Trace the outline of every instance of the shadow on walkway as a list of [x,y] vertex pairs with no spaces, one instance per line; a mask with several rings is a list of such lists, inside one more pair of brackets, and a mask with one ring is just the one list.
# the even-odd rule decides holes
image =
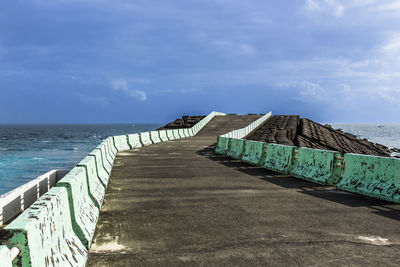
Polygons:
[[298,189],[299,193],[306,194],[318,198],[334,202],[351,207],[365,207],[370,209],[374,213],[378,215],[390,218],[395,220],[400,221],[400,205],[381,200],[369,198],[364,196],[338,190],[334,187],[330,186],[324,186],[306,181],[287,175],[283,175],[266,169],[261,167],[252,165],[245,162],[220,155],[215,152],[215,143],[201,150],[197,151],[198,154],[226,166],[246,174],[288,189]]

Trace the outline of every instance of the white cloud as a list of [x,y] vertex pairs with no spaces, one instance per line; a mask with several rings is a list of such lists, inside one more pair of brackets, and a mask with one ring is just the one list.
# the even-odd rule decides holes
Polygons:
[[321,86],[317,83],[315,83],[308,81],[304,80],[300,82],[293,81],[291,82],[278,82],[274,84],[278,87],[285,88],[293,88],[297,90],[298,90],[299,99],[303,101],[321,101],[328,100],[327,97],[327,91]]
[[337,19],[343,16],[345,8],[342,4],[335,0],[306,0],[305,6],[307,10],[313,11],[317,11],[325,13],[334,15]]
[[320,8],[320,7],[319,3],[315,0],[307,0],[306,2],[306,6],[308,9],[315,10]]
[[325,89],[318,84],[307,81],[302,81],[301,84],[302,89],[299,93],[302,99],[303,98],[305,100],[313,99],[314,100],[322,100],[325,93]]
[[111,85],[114,91],[121,91],[134,98],[139,100],[143,101],[147,100],[147,96],[145,92],[141,90],[133,89],[128,88],[128,84],[126,80],[120,79],[116,79],[112,81],[111,80]]
[[400,34],[394,34],[387,42],[383,44],[382,48],[382,52],[390,56],[396,56],[400,54]]
[[400,11],[400,1],[396,0],[397,1],[393,1],[389,3],[386,3],[380,6],[379,9],[383,11]]

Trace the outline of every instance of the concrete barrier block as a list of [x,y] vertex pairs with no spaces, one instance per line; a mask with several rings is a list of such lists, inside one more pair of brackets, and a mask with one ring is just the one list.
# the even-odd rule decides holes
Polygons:
[[107,159],[111,166],[112,167],[115,157],[115,156],[111,151],[111,150],[107,144],[107,143],[108,142],[104,141],[100,144],[103,146],[106,156]]
[[102,143],[103,143],[107,146],[107,150],[111,157],[115,157],[116,154],[115,151],[116,150],[113,144],[113,139],[111,136],[111,140],[108,138],[104,139]]
[[56,187],[65,187],[67,190],[71,216],[72,226],[75,233],[87,249],[89,248],[94,234],[99,213],[100,204],[96,200],[89,190],[89,186],[84,167],[75,167],[62,179],[56,184]]
[[334,185],[340,180],[341,169],[337,167],[335,163],[336,159],[341,156],[340,152],[334,151],[323,150],[306,148],[298,148],[298,158],[294,168],[290,175],[294,176],[294,177],[313,182],[324,185]]
[[162,142],[167,141],[169,140],[167,135],[167,131],[165,130],[160,130],[159,132],[160,134],[160,138]]
[[[41,196],[49,190],[49,187],[50,177],[45,177],[43,180],[38,183],[39,197]],[[55,173],[52,175],[56,175],[56,173]]]
[[229,145],[226,155],[227,153],[227,156],[237,159],[240,159],[242,156],[244,152],[245,146],[245,140],[241,139],[237,139],[231,138],[233,139],[230,139]]
[[34,203],[39,197],[48,191],[50,182],[56,178],[58,171],[52,170],[16,188],[5,194],[0,196],[0,225],[4,224]]
[[173,129],[173,134],[175,138],[175,139],[179,139],[182,138],[179,134],[179,129]]
[[190,132],[189,134],[189,130],[190,129],[186,128],[184,130],[184,135],[187,137],[191,137]]
[[118,152],[118,151],[115,144],[114,138],[111,136],[106,139],[106,140],[109,146],[110,150],[112,153],[114,157],[115,157]]
[[10,220],[23,211],[22,197],[19,193],[18,195],[15,195],[10,198],[9,198],[6,203],[5,200],[0,200],[0,209],[1,207],[0,214],[0,221],[1,225],[2,225]]
[[12,263],[13,259],[11,255],[11,253],[8,247],[6,246],[0,246],[0,260],[1,266],[6,267],[12,267]]
[[127,136],[125,135],[120,135],[118,136],[113,136],[118,152],[121,151],[129,150],[131,149],[128,143]]
[[337,185],[337,188],[342,190],[351,192],[396,203],[400,203],[400,160],[395,158],[373,156],[348,153],[344,155],[344,172],[341,179]]
[[49,188],[50,188],[54,187],[57,182],[58,181],[64,177],[69,171],[70,170],[60,170],[62,171],[57,171],[57,172],[49,176]]
[[243,161],[254,165],[261,165],[264,161],[266,154],[267,148],[267,144],[263,142],[254,141],[250,140],[246,140],[245,143],[245,150],[244,154],[242,158]]
[[154,142],[152,143],[157,143],[161,142],[161,140],[159,136],[159,132],[157,131],[152,131],[150,132],[151,140]]
[[27,208],[35,202],[38,198],[38,185],[36,184],[31,184],[28,189],[27,187],[25,191],[23,194],[23,209],[25,209]]
[[29,208],[3,229],[3,236],[8,236],[7,241],[3,240],[8,246],[17,246],[21,251],[13,262],[15,266],[30,266],[34,267],[53,266],[85,266],[87,255],[87,250],[73,231],[70,216],[70,210],[67,190],[63,187],[54,187],[40,198]]
[[284,174],[289,174],[293,166],[294,159],[294,155],[295,147],[293,146],[289,146],[269,143],[267,146],[267,151],[266,155],[265,160],[262,164],[263,167],[273,171],[278,172]]
[[140,133],[140,137],[141,141],[144,146],[151,145],[153,143],[151,139],[150,132],[142,132],[144,133]]
[[132,148],[132,149],[141,147],[143,146],[140,139],[140,135],[138,134],[130,134],[129,133],[128,138],[129,143]]
[[194,137],[198,132],[198,126],[196,125],[192,127],[192,132]]
[[81,167],[84,168],[89,188],[89,191],[96,201],[98,203],[99,207],[101,207],[107,185],[103,183],[103,181],[99,176],[97,171],[95,158],[91,156],[86,156],[82,161],[78,163],[77,167]]
[[90,152],[88,156],[94,157],[95,161],[96,168],[98,176],[101,180],[103,184],[107,186],[108,184],[110,172],[104,167],[102,154],[100,150],[99,149],[95,149],[91,152]]
[[174,131],[172,130],[167,130],[166,133],[167,131],[167,136],[169,140],[175,140],[176,139],[174,135]]
[[185,135],[185,131],[184,130],[186,129],[178,129],[179,136],[182,138],[186,138],[188,136]]
[[191,137],[195,135],[194,133],[193,126],[192,128],[188,128],[188,135]]
[[105,147],[103,144],[101,144],[95,148],[101,152],[102,160],[104,168],[106,169],[108,173],[110,173],[112,168],[112,163],[109,157],[106,152]]
[[221,154],[226,154],[226,152],[227,152],[230,139],[226,137],[223,137],[219,136],[218,138],[217,145],[215,151],[216,153]]

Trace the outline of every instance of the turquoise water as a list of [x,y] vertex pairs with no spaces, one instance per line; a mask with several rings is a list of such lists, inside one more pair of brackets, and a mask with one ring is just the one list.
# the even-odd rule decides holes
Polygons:
[[[118,125],[113,125],[0,125],[0,195],[5,193],[23,184],[52,169],[71,169],[101,142],[101,141],[109,136],[154,130],[160,126],[155,124],[136,124],[138,125],[126,124]],[[400,124],[382,125],[385,127],[379,128],[377,124],[331,124],[335,128],[341,128],[345,131],[356,135],[361,138],[366,138],[371,141],[382,144],[389,147],[395,147],[400,148]]]
[[109,136],[116,135],[149,131],[157,128],[161,125],[151,124],[139,124],[135,125],[131,124],[113,125],[0,125],[0,195],[5,193],[23,184],[52,169],[71,169],[79,162],[103,140]]

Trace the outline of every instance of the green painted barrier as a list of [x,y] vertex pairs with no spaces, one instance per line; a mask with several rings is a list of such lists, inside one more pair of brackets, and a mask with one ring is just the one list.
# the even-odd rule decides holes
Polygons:
[[103,184],[107,186],[108,185],[109,177],[110,173],[108,171],[104,166],[101,152],[99,149],[95,149],[91,152],[90,152],[88,156],[94,157],[95,161],[96,169],[98,176],[101,180]]
[[108,173],[110,173],[112,168],[112,162],[110,162],[110,159],[106,152],[104,144],[101,143],[100,145],[95,148],[96,149],[97,149],[101,152],[103,164],[104,168],[106,169]]
[[82,161],[78,163],[77,167],[83,167],[85,170],[86,176],[88,183],[89,187],[89,191],[93,196],[100,207],[103,201],[104,196],[106,187],[106,184],[103,183],[103,181],[98,174],[98,171],[97,171],[95,158],[91,156],[86,156]]
[[140,133],[140,137],[141,141],[144,146],[151,145],[153,143],[151,139],[150,134],[149,132],[142,132],[144,133]]
[[162,142],[167,141],[169,141],[167,134],[167,131],[165,130],[161,130],[159,131],[160,135],[160,138]]
[[127,136],[125,135],[120,135],[118,136],[113,136],[118,152],[121,151],[130,150],[131,148],[128,142]]
[[6,246],[0,246],[0,262],[2,267],[12,267],[12,260],[11,253],[8,247]]
[[221,154],[225,154],[227,152],[229,144],[230,139],[226,137],[223,137],[219,136],[218,138],[217,145],[215,151],[216,153]]
[[138,134],[130,134],[129,133],[128,138],[129,143],[133,150],[133,148],[138,148],[143,146],[142,142],[141,144],[140,135]]
[[106,143],[104,141],[98,146],[102,146],[102,149],[104,149],[104,152],[106,156],[107,161],[110,165],[111,167],[109,171],[111,172],[111,171],[115,157],[113,156]]
[[238,159],[239,159],[242,157],[245,147],[245,140],[243,139],[235,139],[231,138],[229,144],[228,149],[226,155],[233,158]]
[[192,127],[188,129],[188,133],[190,137],[191,135],[191,137],[195,135],[194,130],[194,128]]
[[159,132],[157,131],[151,131],[150,134],[151,138],[153,142],[153,143],[157,143],[162,142],[159,136]]
[[254,141],[250,140],[246,140],[245,143],[245,150],[244,154],[242,158],[243,161],[254,165],[261,165],[261,164],[264,160],[266,152],[267,144],[263,142]]
[[187,137],[191,137],[191,133],[190,128],[185,128],[184,131],[185,136]]
[[265,159],[262,165],[266,169],[284,174],[289,174],[293,165],[292,164],[294,161],[294,156],[295,146],[290,146],[268,143],[267,145],[267,150]]
[[3,240],[4,244],[11,246],[16,246],[20,249],[20,253],[13,262],[14,266],[40,267],[47,266],[85,266],[87,255],[87,250],[73,231],[70,215],[70,210],[67,190],[63,187],[53,187],[41,197],[30,207],[3,229],[3,234],[10,236],[7,241]]
[[187,136],[186,137],[184,129],[178,129],[179,136],[182,138],[186,138]]
[[348,153],[344,155],[344,171],[341,181],[337,184],[337,188],[342,190],[360,194],[371,197],[386,200],[391,202],[400,203],[400,159],[392,158],[364,155]]
[[176,129],[171,130],[173,131],[173,136],[174,134],[175,139],[179,139],[182,137],[179,135],[179,131],[180,130]]
[[87,249],[89,248],[95,231],[97,221],[99,214],[100,202],[99,204],[89,190],[89,186],[85,171],[83,167],[75,167],[63,178],[56,184],[56,187],[65,187],[67,190],[70,209],[72,226],[75,233]]
[[114,148],[113,147],[113,140],[111,136],[111,140],[109,139],[110,137],[105,139],[101,142],[105,144],[107,148],[108,154],[110,154],[111,157],[113,157],[117,154],[115,153],[116,149]]
[[294,168],[290,175],[294,176],[294,177],[313,182],[324,185],[334,185],[338,182],[340,178],[341,170],[336,163],[337,159],[341,156],[340,152],[334,151],[324,150],[305,148],[298,148],[298,158]]
[[169,140],[175,140],[176,139],[174,135],[174,131],[171,129],[172,130],[167,130],[167,136]]
[[115,157],[118,152],[117,148],[116,147],[114,138],[111,136],[107,138],[106,141],[107,141],[112,152],[114,156]]
[[104,140],[102,143],[104,147],[106,155],[107,155],[108,159],[111,164],[112,166],[115,158],[116,153],[115,155],[112,150],[110,145],[109,144],[108,140]]

